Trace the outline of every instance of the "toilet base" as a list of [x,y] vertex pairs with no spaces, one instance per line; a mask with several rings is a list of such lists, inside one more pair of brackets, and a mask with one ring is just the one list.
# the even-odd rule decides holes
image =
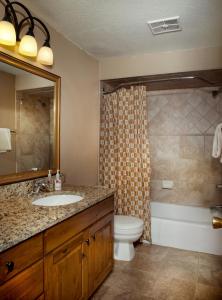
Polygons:
[[134,258],[135,254],[135,251],[134,246],[132,242],[125,242],[115,241],[114,244],[114,258],[115,260],[130,261]]

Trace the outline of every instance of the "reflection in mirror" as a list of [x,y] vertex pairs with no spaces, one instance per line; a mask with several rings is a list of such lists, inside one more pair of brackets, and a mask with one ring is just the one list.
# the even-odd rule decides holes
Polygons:
[[4,63],[0,63],[0,175],[5,175],[29,171],[45,170],[54,168],[55,142],[54,140],[55,134],[54,130],[55,126],[55,83],[39,76],[32,74]]

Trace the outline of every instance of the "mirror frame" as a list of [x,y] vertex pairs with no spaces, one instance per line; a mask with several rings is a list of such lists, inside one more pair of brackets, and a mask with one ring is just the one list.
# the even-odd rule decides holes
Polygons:
[[[1,51],[0,52],[0,62],[2,62],[23,70],[25,71],[52,81],[55,83],[55,95],[56,95],[54,103],[54,116],[55,120],[54,127],[55,155],[53,165],[56,166],[52,171],[53,176],[55,174],[57,169],[60,169],[60,109],[61,87],[61,77],[31,64],[9,55]],[[18,182],[25,181],[47,176],[49,170],[41,170],[39,171],[29,171],[11,174],[5,175],[0,175],[0,185],[10,184]]]

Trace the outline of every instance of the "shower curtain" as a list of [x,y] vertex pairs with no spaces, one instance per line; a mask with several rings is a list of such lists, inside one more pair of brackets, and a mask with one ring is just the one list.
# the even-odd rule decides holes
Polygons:
[[151,241],[151,234],[150,193],[150,162],[148,138],[147,119],[147,112],[146,89],[143,85],[128,89],[122,88],[116,92],[106,95],[102,98],[101,113],[100,150],[100,170],[99,174],[100,180],[100,184],[116,189],[115,208],[115,213],[118,214],[136,216],[144,220],[144,231],[142,239]]

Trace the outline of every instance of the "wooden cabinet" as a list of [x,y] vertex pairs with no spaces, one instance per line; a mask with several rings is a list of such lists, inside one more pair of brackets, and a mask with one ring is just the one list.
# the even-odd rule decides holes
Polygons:
[[89,295],[91,295],[96,289],[104,280],[109,273],[112,269],[113,265],[113,214],[109,214],[93,225],[89,230],[90,234],[89,262]]
[[67,300],[71,300],[75,299],[77,300],[86,299],[88,290],[87,289],[88,282],[87,263],[87,257],[85,253],[86,249],[86,245],[85,240],[84,233],[81,233],[73,238],[45,257],[45,299],[60,300],[62,299]]
[[82,232],[79,235],[75,236],[67,242],[49,254],[45,258],[45,300],[73,300],[88,299],[111,271],[113,266],[113,213],[110,213]]
[[9,280],[2,285],[0,287],[0,299],[3,300],[34,300],[38,298],[43,292],[43,260],[40,260],[40,261],[34,264]]
[[42,233],[38,235],[33,237],[16,246],[11,248],[4,252],[0,253],[0,285],[11,278],[43,257],[43,238]]
[[[76,215],[48,229],[44,232],[0,254],[0,300],[15,300],[19,299],[36,300],[83,300],[88,299],[113,268],[113,222],[114,200],[112,196],[106,199]],[[13,267],[8,266],[8,262],[13,262]]]
[[62,222],[48,229],[44,233],[44,253],[46,254],[50,252],[77,234],[88,228],[103,217],[110,213],[114,211],[114,200],[113,196],[112,196],[85,210],[74,216],[69,218]]
[[45,300],[70,300],[88,299],[105,278],[111,272],[113,265],[113,227],[114,201],[113,197],[109,197],[96,205],[69,219],[47,230],[44,235],[44,247],[46,255],[45,258]]
[[43,292],[43,238],[42,233],[4,252],[0,253],[0,299],[3,300],[20,300],[24,299],[33,300],[40,296]]

